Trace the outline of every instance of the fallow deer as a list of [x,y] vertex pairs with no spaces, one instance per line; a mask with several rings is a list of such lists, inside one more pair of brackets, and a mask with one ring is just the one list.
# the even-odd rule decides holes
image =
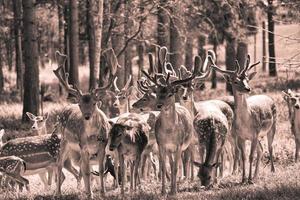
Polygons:
[[124,191],[125,159],[127,159],[132,162],[130,178],[130,189],[136,190],[137,183],[138,179],[138,172],[141,156],[148,142],[149,132],[150,127],[148,125],[145,121],[142,120],[138,114],[130,114],[123,116],[121,115],[117,121],[112,127],[110,134],[110,140],[109,149],[112,151],[116,149],[118,150],[119,159],[121,171],[121,180],[122,184],[121,191],[122,195],[124,195]]
[[[255,149],[257,152],[257,160],[254,174],[254,178],[258,177],[260,164],[262,153],[262,146],[259,139],[267,134],[268,143],[268,147],[271,163],[271,171],[275,172],[273,157],[273,149],[272,145],[275,133],[276,133],[276,106],[274,100],[268,96],[264,95],[255,95],[247,98],[247,95],[251,90],[249,82],[255,76],[256,72],[249,73],[250,70],[260,62],[250,65],[250,57],[248,54],[247,60],[243,69],[242,70],[237,60],[236,62],[236,71],[224,70],[215,65],[214,61],[212,61],[214,69],[222,74],[227,82],[231,83],[234,99],[234,124],[233,122],[234,133],[237,138],[237,143],[240,150],[243,164],[242,167],[242,183],[253,183],[252,174],[252,167]],[[249,175],[247,181],[245,169],[246,160],[245,145],[246,140],[251,141],[251,146],[249,160]]]
[[299,153],[300,149],[300,94],[292,91],[293,90],[288,89],[287,91],[283,91],[284,96],[284,99],[287,103],[289,111],[289,118],[291,125],[291,131],[295,138],[295,162],[298,162]]
[[[76,85],[72,86],[68,84],[68,74],[65,73],[63,64],[65,63],[66,56],[57,52],[57,56],[60,62],[58,62],[59,66],[54,72],[59,81],[67,91],[70,94],[74,95],[73,102],[77,104],[66,108],[61,114],[60,121],[63,127],[60,156],[58,162],[58,174],[61,174],[61,172],[64,160],[69,156],[69,152],[75,152],[80,155],[80,170],[83,176],[85,188],[85,192],[88,198],[92,198],[92,194],[90,182],[90,158],[94,155],[99,164],[100,188],[100,193],[104,194],[105,190],[103,177],[104,171],[105,148],[108,141],[108,133],[110,129],[110,124],[107,117],[105,115],[97,106],[97,102],[101,100],[101,93],[105,92],[112,84],[116,71],[117,64],[116,57],[112,49],[109,49],[102,53],[110,65],[108,81],[104,86],[94,89],[90,92],[83,94],[79,88]],[[61,177],[58,175],[57,194],[61,195]]]
[[[194,79],[197,76],[201,60],[200,57],[195,57],[195,65],[193,74],[189,78],[174,81],[170,82],[170,73],[158,79],[157,76],[151,77],[146,71],[142,71],[145,76],[153,83],[155,84],[155,88],[156,96],[155,105],[156,109],[160,111],[158,118],[155,125],[155,134],[159,149],[159,155],[160,163],[162,167],[162,194],[166,194],[165,181],[166,167],[165,160],[168,155],[171,167],[171,194],[177,194],[177,173],[178,163],[182,154],[182,151],[186,150],[189,146],[193,137],[193,130],[192,119],[188,110],[180,105],[175,105],[175,94],[177,93],[179,86]],[[198,79],[202,79],[199,76]]]
[[[0,149],[0,157],[14,156],[18,157],[22,159],[26,162],[26,170],[24,174],[25,176],[35,174],[39,174],[41,179],[43,182],[46,189],[48,188],[48,182],[46,176],[46,172],[53,170],[56,166],[57,157],[60,150],[60,139],[56,132],[57,128],[57,125],[55,125],[55,128],[51,135],[49,134],[44,135],[21,138],[10,140],[2,145]],[[73,168],[70,162],[65,162],[64,167],[74,175],[78,180],[78,174],[77,170]]]
[[22,159],[18,157],[14,156],[8,156],[4,157],[0,157],[0,173],[2,176],[2,178],[1,183],[6,182],[3,184],[7,185],[10,180],[13,184],[13,186],[16,182],[19,186],[19,187],[21,191],[25,185],[26,188],[28,192],[29,190],[29,183],[28,179],[24,178],[23,175],[25,173],[26,167],[26,162]]
[[37,132],[37,135],[46,135],[47,133],[46,122],[49,116],[47,112],[44,116],[36,116],[33,114],[29,112],[26,112],[26,114],[33,123],[32,127],[31,125],[31,130]]

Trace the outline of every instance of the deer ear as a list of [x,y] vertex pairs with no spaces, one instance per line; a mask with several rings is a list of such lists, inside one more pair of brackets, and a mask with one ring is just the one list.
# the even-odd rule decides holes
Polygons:
[[26,115],[30,118],[28,119],[33,120],[37,117],[36,116],[29,112],[26,112]]
[[252,80],[257,73],[258,72],[253,72],[248,75],[249,80]]
[[193,161],[193,164],[198,167],[202,167],[202,164],[196,161]]
[[44,118],[44,120],[47,120],[49,116],[49,113],[45,113]]

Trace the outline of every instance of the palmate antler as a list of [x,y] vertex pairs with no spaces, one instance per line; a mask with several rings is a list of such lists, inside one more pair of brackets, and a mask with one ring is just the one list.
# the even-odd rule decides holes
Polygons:
[[55,55],[58,66],[59,67],[55,70],[53,70],[53,71],[55,75],[58,79],[59,81],[67,91],[69,93],[73,95],[77,98],[80,98],[81,95],[82,97],[82,93],[80,89],[75,85],[73,86],[68,83],[68,77],[69,75],[65,71],[64,65],[67,58],[67,56],[66,55],[61,53],[58,51],[56,51]]

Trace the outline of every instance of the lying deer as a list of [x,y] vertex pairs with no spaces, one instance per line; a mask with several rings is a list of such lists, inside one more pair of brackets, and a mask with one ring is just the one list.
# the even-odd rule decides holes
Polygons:
[[122,184],[121,191],[122,195],[124,195],[124,188],[125,180],[124,182],[125,174],[125,158],[132,162],[131,166],[130,175],[130,189],[135,191],[136,189],[138,178],[138,172],[141,156],[148,142],[149,132],[149,127],[147,123],[142,121],[142,120],[138,114],[129,114],[131,115],[120,116],[116,123],[112,127],[110,134],[110,140],[109,149],[112,151],[116,149],[118,150],[119,159],[121,172],[121,180]]
[[289,89],[287,91],[283,91],[284,96],[284,99],[287,103],[289,111],[289,118],[291,125],[291,131],[295,138],[295,162],[299,161],[298,160],[300,148],[300,105],[299,101],[300,99],[300,94],[294,92]]
[[[99,87],[87,93],[83,93],[76,85],[72,86],[68,84],[68,74],[65,73],[64,68],[64,64],[66,57],[58,52],[56,53],[59,66],[54,72],[59,81],[69,94],[73,95],[73,103],[77,104],[66,108],[61,114],[60,121],[63,127],[61,146],[61,149],[58,162],[58,174],[61,174],[62,167],[64,162],[69,157],[69,152],[77,152],[80,156],[80,170],[83,176],[85,188],[85,192],[88,198],[92,198],[92,194],[90,180],[90,157],[94,155],[99,164],[100,188],[100,193],[104,194],[105,189],[103,175],[104,177],[104,166],[105,150],[108,140],[108,133],[110,129],[110,124],[107,117],[105,115],[97,106],[97,102],[101,100],[102,96],[101,96],[112,84],[116,70],[117,61],[116,60],[116,56],[111,48],[103,53],[110,66],[110,70],[108,81],[103,87]],[[61,176],[58,176],[57,193],[59,196],[61,193]]]
[[[243,161],[242,182],[244,183],[248,181],[248,183],[253,183],[252,174],[252,167],[255,149],[257,152],[257,160],[254,175],[255,179],[259,173],[259,167],[262,155],[262,146],[259,139],[267,134],[268,143],[268,147],[271,163],[271,171],[275,172],[273,157],[273,149],[272,145],[275,133],[276,133],[276,106],[274,100],[268,96],[264,95],[255,95],[247,98],[246,94],[248,94],[251,90],[249,82],[255,76],[256,72],[249,73],[250,70],[260,62],[250,65],[250,57],[248,54],[247,60],[243,69],[242,69],[236,60],[236,71],[224,70],[215,65],[213,60],[213,68],[222,74],[227,82],[231,83],[234,99],[234,121],[233,125],[235,134],[237,138],[237,143],[241,153],[242,163]],[[245,167],[246,162],[245,143],[246,139],[251,142],[251,147],[249,159],[249,175],[247,180],[246,176]]]

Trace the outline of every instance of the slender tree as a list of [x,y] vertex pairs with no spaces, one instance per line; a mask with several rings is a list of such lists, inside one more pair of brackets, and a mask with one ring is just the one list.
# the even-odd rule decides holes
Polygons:
[[95,88],[97,85],[97,77],[99,73],[100,61],[101,46],[102,36],[103,13],[103,0],[87,0],[88,24],[88,33],[89,55],[90,73],[89,88]]
[[[133,6],[131,1],[127,1],[125,4],[125,10],[124,29],[124,39],[126,42],[131,35],[133,24],[132,20],[130,19],[130,15],[132,15],[132,6]],[[132,55],[131,50],[132,52],[132,46],[131,42],[129,42],[125,50],[124,55],[125,79],[125,83],[130,75],[132,74]]]
[[15,45],[15,65],[17,77],[17,84],[16,82],[17,87],[21,92],[21,96],[22,98],[23,88],[23,65],[22,46],[21,30],[22,14],[22,0],[14,0],[13,3],[14,23],[14,27]]
[[[233,38],[231,40],[229,39],[226,41],[225,58],[226,69],[229,70],[234,70],[236,54],[236,40],[237,39]],[[232,94],[232,88],[230,83],[226,82],[226,90]]]
[[36,0],[22,0],[23,9],[24,41],[24,61],[25,65],[24,84],[23,113],[22,120],[27,121],[30,119],[26,116],[26,112],[30,112],[36,115],[39,113],[39,79],[38,56],[37,36],[36,23],[35,8]]
[[262,68],[263,72],[266,72],[266,40],[265,21],[263,21],[262,24]]
[[70,19],[69,28],[70,26],[69,36],[70,40],[69,44],[70,60],[69,79],[70,84],[76,85],[79,86],[79,77],[78,72],[79,54],[78,55],[79,48],[79,34],[78,15],[78,5],[77,0],[70,0]]
[[188,33],[185,45],[185,66],[187,67],[190,71],[193,66],[193,39]]
[[273,0],[268,0],[268,8],[267,12],[268,24],[268,36],[269,62],[269,75],[272,76],[277,76],[276,61],[275,56],[275,48],[274,31],[274,23],[273,16],[275,11],[273,5]]

